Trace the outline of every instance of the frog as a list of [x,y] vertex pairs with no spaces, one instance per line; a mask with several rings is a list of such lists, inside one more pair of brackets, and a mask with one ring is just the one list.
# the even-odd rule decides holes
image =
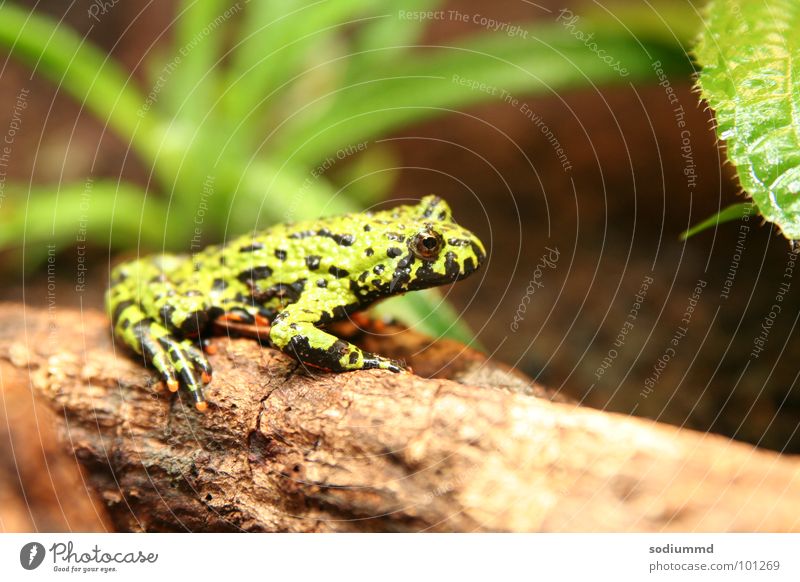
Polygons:
[[454,283],[476,272],[486,259],[486,248],[477,236],[455,222],[450,206],[440,196],[428,195],[417,202],[383,210],[368,211],[274,225],[189,254],[156,254],[122,262],[113,268],[104,300],[115,339],[144,359],[145,364],[155,369],[170,393],[183,387],[198,411],[205,412],[209,406],[203,392],[214,374],[207,357],[207,339],[221,329],[250,329],[272,346],[308,367],[333,372],[378,369],[397,373],[410,371],[404,362],[365,351],[332,333],[329,324],[357,316],[381,300],[404,293]]

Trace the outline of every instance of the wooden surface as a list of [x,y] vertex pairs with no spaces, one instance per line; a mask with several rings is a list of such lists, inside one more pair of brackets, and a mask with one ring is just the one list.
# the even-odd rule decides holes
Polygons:
[[[167,394],[155,394],[152,374],[110,340],[108,324],[102,313],[40,310],[0,304],[0,376],[5,400],[13,390],[56,412],[49,417],[63,444],[63,462],[79,461],[87,487],[66,479],[62,485],[90,501],[96,495],[107,509],[79,527],[101,530],[107,522],[121,531],[721,531],[797,531],[800,527],[800,461],[718,437],[551,400],[546,390],[450,341],[428,346],[426,339],[412,333],[362,338],[361,344],[390,356],[407,358],[418,375],[372,371],[342,374],[307,373],[288,357],[247,339],[215,338],[214,379],[206,392],[211,408],[204,416]],[[17,414],[6,429],[17,440],[42,433],[36,419]],[[12,438],[2,434],[3,463],[18,463],[5,453]]]
[[3,357],[0,361],[0,533],[13,532],[113,531],[102,503],[81,473],[78,460],[61,443],[58,426],[63,425],[56,413],[40,395],[31,389],[27,365],[14,357],[15,349],[10,352],[3,349]]

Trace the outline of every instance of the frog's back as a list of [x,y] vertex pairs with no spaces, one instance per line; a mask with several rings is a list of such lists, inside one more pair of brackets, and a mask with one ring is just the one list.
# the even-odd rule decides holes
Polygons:
[[253,280],[263,283],[293,285],[304,279],[320,286],[345,278],[362,268],[367,258],[375,253],[375,240],[370,234],[374,220],[370,213],[353,214],[293,223],[277,224],[265,230],[240,236],[211,251],[208,256],[226,270],[230,278],[242,281]]

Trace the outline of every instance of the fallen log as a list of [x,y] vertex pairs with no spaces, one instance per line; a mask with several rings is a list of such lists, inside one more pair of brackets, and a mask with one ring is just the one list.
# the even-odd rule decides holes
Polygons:
[[558,401],[525,378],[453,342],[430,342],[408,331],[384,337],[364,336],[360,344],[392,357],[405,357],[420,375],[370,371],[341,374],[309,372],[283,354],[248,339],[215,338],[214,379],[205,392],[211,407],[204,415],[168,393],[155,392],[154,374],[111,341],[107,319],[97,311],[43,310],[0,304],[0,372],[23,371],[38,398],[56,411],[65,444],[104,503],[115,529],[122,531],[790,531],[800,530],[800,460],[710,435]]
[[56,414],[41,397],[31,391],[27,367],[0,361],[0,487],[0,533],[100,531],[113,531],[103,507],[92,488],[83,477],[76,458],[65,449],[58,435]]

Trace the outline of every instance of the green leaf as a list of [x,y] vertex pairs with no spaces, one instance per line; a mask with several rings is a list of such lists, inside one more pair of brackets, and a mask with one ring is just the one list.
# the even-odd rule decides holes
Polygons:
[[[595,33],[595,42],[622,64],[629,74],[623,75],[601,61],[584,43],[568,33],[558,24],[535,27],[527,40],[496,34],[486,34],[470,39],[456,47],[425,47],[388,67],[364,70],[347,86],[300,109],[277,137],[279,141],[275,155],[311,162],[321,159],[343,145],[359,143],[423,119],[441,115],[449,110],[483,102],[502,100],[506,95],[524,102],[523,97],[540,94],[554,94],[561,90],[596,84],[609,84],[656,80],[651,65],[659,59],[666,71],[688,73],[689,64],[680,46],[655,43],[645,52],[642,39],[623,34]],[[317,107],[327,110],[321,117],[315,113]],[[471,82],[484,85],[472,87]]]
[[702,23],[702,19],[699,11],[690,0],[660,0],[656,2],[636,3],[632,2],[598,3],[587,4],[580,14],[582,22],[590,22],[593,28],[607,32],[629,30],[637,37],[644,39],[648,43],[658,40],[671,44],[677,43],[687,50],[693,42]]
[[141,188],[133,184],[102,180],[82,182],[56,186],[39,186],[29,190],[23,185],[7,184],[8,197],[4,203],[0,232],[0,247],[11,248],[48,243],[61,247],[85,243],[96,248],[110,246],[118,248],[130,248],[132,241],[139,240],[144,248],[154,250],[163,249],[164,243],[173,244],[165,224],[167,209],[161,201],[148,196]]
[[754,205],[750,202],[744,202],[731,205],[701,222],[685,231],[680,236],[681,240],[685,240],[701,232],[710,228],[714,228],[723,223],[739,219],[752,214]]
[[[379,64],[398,58],[397,52],[406,52],[413,47],[430,21],[421,18],[401,17],[401,13],[410,14],[438,10],[441,0],[385,0],[381,6],[383,14],[379,15],[375,20],[365,22],[356,35],[354,47],[357,52],[361,53],[357,62],[354,66],[359,67],[368,62],[370,66],[379,66]],[[381,49],[398,47],[391,51]]]
[[369,145],[363,153],[358,154],[355,160],[347,162],[342,169],[333,168],[333,181],[341,185],[344,194],[357,205],[361,207],[366,207],[386,197],[395,183],[399,173],[400,160],[388,144],[378,142]]
[[264,100],[275,102],[273,95],[287,82],[303,72],[309,57],[325,58],[313,48],[322,46],[333,36],[342,34],[345,25],[356,20],[380,3],[376,0],[365,0],[358,2],[339,0],[319,0],[310,3],[293,0],[289,2],[251,2],[247,9],[245,34],[234,49],[230,74],[227,81],[226,112],[231,119],[240,120],[263,107]]
[[441,292],[436,289],[427,289],[399,297],[393,297],[373,307],[373,311],[384,316],[395,317],[411,328],[436,338],[441,338],[445,337],[459,341],[476,349],[483,349],[478,343],[466,322],[459,318],[459,313],[442,296]]
[[219,81],[224,33],[230,21],[236,17],[241,11],[240,3],[229,0],[182,0],[178,12],[172,62],[175,66],[175,70],[168,82],[165,91],[173,112],[177,112],[181,118],[196,124],[201,123],[210,110],[219,94]]
[[800,239],[800,112],[800,43],[797,38],[800,27],[800,4],[795,0],[761,0],[754,2],[735,0],[712,0],[707,7],[706,24],[695,51],[698,60],[703,67],[699,80],[703,96],[715,111],[718,137],[726,142],[728,157],[736,168],[741,184],[754,201],[763,217],[779,226],[785,236],[793,240]]
[[30,13],[7,1],[0,5],[0,46],[5,47],[13,55],[32,67],[35,72],[43,75],[71,94],[78,102],[86,106],[103,123],[108,123],[122,138],[129,140],[139,153],[151,160],[157,159],[162,133],[157,122],[150,117],[139,115],[144,98],[132,83],[130,74],[120,68],[112,58],[79,36],[67,26],[39,13]]
[[223,200],[223,204],[229,204],[227,210],[219,206],[219,211],[228,210],[230,214],[230,226],[232,232],[244,232],[265,227],[275,223],[290,222],[358,211],[357,207],[339,192],[320,174],[315,177],[314,172],[301,172],[290,164],[279,167],[263,161],[253,161],[240,177],[240,182],[234,187],[235,195],[231,200]]

